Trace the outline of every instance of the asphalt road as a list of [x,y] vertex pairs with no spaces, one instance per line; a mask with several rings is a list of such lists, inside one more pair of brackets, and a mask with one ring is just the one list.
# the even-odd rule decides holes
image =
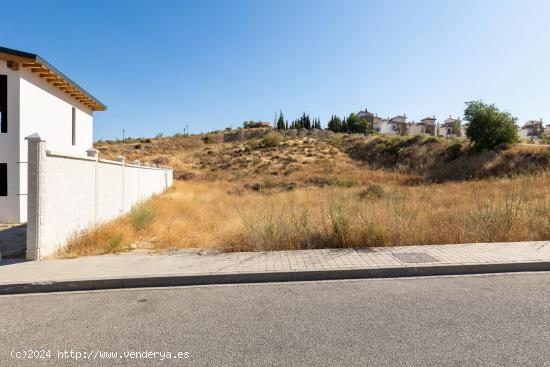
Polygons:
[[[271,284],[106,291],[81,293],[0,296],[0,366],[81,365],[103,366],[118,365],[259,366],[431,366],[451,365],[462,366],[550,366],[550,273],[477,276]],[[14,359],[9,355],[22,356],[30,350],[46,359]],[[161,352],[169,352],[179,358],[161,361]],[[100,359],[106,351],[119,353],[114,359]],[[119,354],[132,351],[141,352],[132,357]]]

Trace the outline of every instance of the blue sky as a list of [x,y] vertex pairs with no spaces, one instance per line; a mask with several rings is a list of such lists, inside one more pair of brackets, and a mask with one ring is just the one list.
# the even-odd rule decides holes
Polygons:
[[179,133],[189,123],[191,133],[238,126],[245,120],[272,120],[276,111],[282,110],[289,121],[305,111],[326,123],[331,114],[343,115],[366,108],[385,117],[403,113],[416,121],[430,114],[444,120],[449,114],[461,116],[465,101],[479,99],[494,103],[518,117],[520,121],[542,118],[550,123],[550,1],[459,0],[455,1],[309,1],[305,0],[215,1],[96,1],[90,2],[73,1],[37,2],[6,2],[2,4],[3,19],[0,45],[39,54],[109,106],[106,112],[96,113],[95,139],[120,137],[122,128],[132,137]]

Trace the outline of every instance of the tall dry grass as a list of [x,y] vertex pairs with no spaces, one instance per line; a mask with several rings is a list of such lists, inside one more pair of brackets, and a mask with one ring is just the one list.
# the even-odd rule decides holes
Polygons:
[[352,187],[336,186],[300,188],[290,191],[269,190],[258,192],[242,189],[241,183],[224,181],[199,181],[177,182],[174,188],[136,208],[127,216],[83,234],[73,240],[65,251],[66,256],[97,254],[128,250],[132,244],[150,243],[153,249],[182,248],[211,248],[226,251],[245,251],[411,245],[505,241],[550,240],[550,174],[542,174],[538,176],[411,186],[394,183],[389,184],[371,183]]

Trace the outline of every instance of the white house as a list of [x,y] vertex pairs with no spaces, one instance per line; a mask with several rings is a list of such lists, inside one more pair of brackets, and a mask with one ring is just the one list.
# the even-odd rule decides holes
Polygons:
[[39,56],[38,55],[0,47],[0,223],[22,223],[27,221],[27,143],[24,138],[36,132],[46,141],[49,149],[66,154],[85,155],[85,151],[93,146],[93,112],[106,110],[106,106]]
[[530,120],[525,123],[521,128],[519,132],[520,137],[525,139],[532,138],[539,138],[542,133],[545,132],[544,123],[542,119],[542,118],[539,120]]
[[417,123],[413,123],[409,125],[409,135],[415,135],[424,134],[432,136],[436,136],[436,120],[435,115],[431,117],[424,117],[421,121]]
[[458,131],[460,135],[462,130],[461,122],[459,118],[454,118],[450,115],[439,127],[439,135],[445,137],[455,137],[458,135],[454,133],[455,126],[457,123],[460,128]]

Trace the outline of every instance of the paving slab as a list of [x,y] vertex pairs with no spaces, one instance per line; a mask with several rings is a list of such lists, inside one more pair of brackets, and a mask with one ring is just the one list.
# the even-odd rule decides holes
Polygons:
[[81,257],[74,259],[55,259],[39,261],[29,261],[10,259],[0,261],[0,294],[123,288],[137,287],[288,281],[416,276],[550,270],[550,240],[535,242],[487,243],[444,245],[387,247],[374,247],[362,249],[325,249],[292,251],[223,253],[184,250],[153,254],[139,253]]

